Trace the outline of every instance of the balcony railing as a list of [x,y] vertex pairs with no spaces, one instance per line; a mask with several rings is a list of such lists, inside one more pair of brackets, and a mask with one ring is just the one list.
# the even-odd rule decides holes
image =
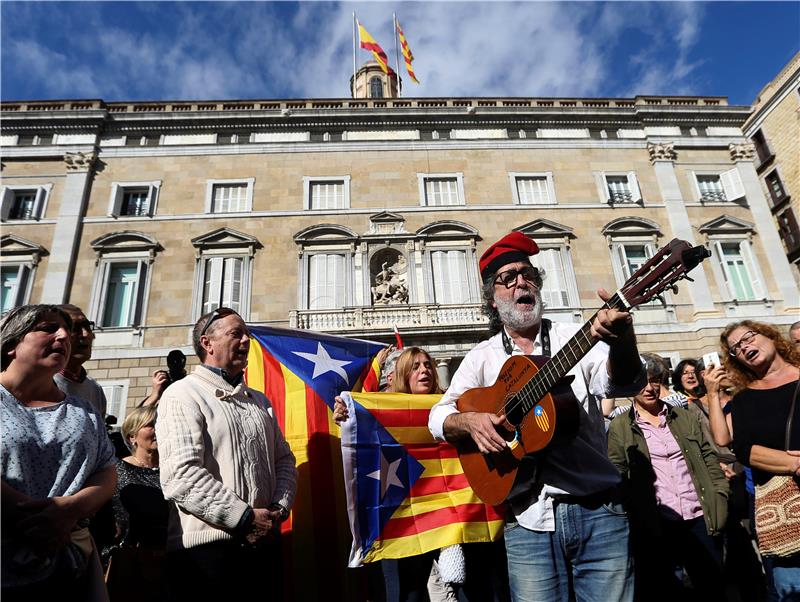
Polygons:
[[485,325],[487,320],[479,304],[464,304],[462,305],[419,305],[376,307],[359,307],[355,308],[296,310],[290,312],[290,327],[310,330],[330,332],[373,331],[391,331],[395,324],[400,330],[423,329],[432,329],[444,327],[472,327]]
[[724,191],[720,190],[716,191],[703,191],[701,194],[701,202],[723,202],[727,201]]

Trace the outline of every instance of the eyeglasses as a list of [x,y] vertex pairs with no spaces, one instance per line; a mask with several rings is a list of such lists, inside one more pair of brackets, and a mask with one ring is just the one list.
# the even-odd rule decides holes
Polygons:
[[494,282],[495,285],[502,284],[508,289],[516,285],[519,276],[521,275],[524,280],[532,284],[538,288],[541,283],[541,278],[538,269],[532,266],[527,266],[518,270],[512,269],[497,275]]
[[683,372],[682,371],[682,376],[694,376],[696,375],[696,371],[694,370],[688,370]]
[[754,337],[757,333],[751,330],[743,334],[738,341],[734,344],[730,346],[729,350],[729,354],[731,357],[735,357],[741,349],[742,345],[749,343]]
[[95,329],[95,322],[88,320],[73,321],[72,330],[73,333],[78,334],[85,330],[91,332]]
[[199,338],[205,335],[211,324],[222,316],[221,312],[218,310],[214,310],[202,329],[198,338]]

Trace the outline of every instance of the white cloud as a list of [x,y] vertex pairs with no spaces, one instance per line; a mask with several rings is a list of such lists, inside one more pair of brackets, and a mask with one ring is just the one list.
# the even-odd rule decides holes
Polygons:
[[[352,70],[352,10],[383,47],[395,65],[391,13],[396,9],[416,59],[414,68],[423,85],[412,84],[401,66],[407,96],[581,96],[674,93],[691,90],[698,63],[692,55],[698,40],[703,10],[692,3],[657,4],[637,3],[633,11],[630,4],[470,2],[358,3],[230,3],[126,4],[43,4],[2,10],[5,22],[10,15],[23,26],[4,31],[2,46],[3,75],[50,96],[99,97],[109,100],[202,98],[347,97]],[[49,30],[40,24],[53,6],[66,34],[29,40],[16,32]],[[366,51],[357,51],[358,66],[371,57]],[[99,8],[87,13],[86,6]]]

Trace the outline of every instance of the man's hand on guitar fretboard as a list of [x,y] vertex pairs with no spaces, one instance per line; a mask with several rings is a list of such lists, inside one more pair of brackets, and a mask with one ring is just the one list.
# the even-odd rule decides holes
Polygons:
[[[620,338],[632,332],[632,324],[633,320],[630,313],[613,307],[606,309],[602,309],[598,311],[594,320],[591,325],[590,334],[594,337],[610,345],[615,343]],[[612,295],[602,288],[597,291],[598,295],[605,303],[611,299]]]
[[481,453],[500,452],[507,448],[507,443],[498,432],[497,428],[505,422],[505,416],[482,412],[466,412],[448,415],[443,424],[446,439],[452,442],[465,437],[471,437]]

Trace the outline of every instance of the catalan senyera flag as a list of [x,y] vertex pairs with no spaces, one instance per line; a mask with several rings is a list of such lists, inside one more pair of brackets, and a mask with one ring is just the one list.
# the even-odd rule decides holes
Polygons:
[[470,488],[454,447],[448,443],[434,440],[427,427],[429,410],[441,395],[416,395],[393,393],[362,393],[350,392],[341,394],[348,406],[349,419],[341,425],[341,440],[348,509],[353,540],[349,563],[352,567],[386,558],[400,558],[420,554],[454,544],[493,541],[501,535],[504,521],[501,509],[484,504]]
[[346,569],[350,539],[338,428],[332,419],[332,408],[335,397],[341,390],[371,388],[376,391],[379,378],[374,357],[385,345],[368,341],[304,331],[255,326],[250,326],[251,340],[246,377],[248,386],[264,392],[271,402],[280,427],[295,456],[299,474],[296,500],[289,519],[282,524],[285,599],[355,600],[361,598],[356,578]]
[[396,27],[399,38],[400,39],[401,49],[404,59],[407,71],[411,79],[418,84],[420,83],[417,78],[412,68],[412,64],[414,57],[411,51],[404,33],[400,25],[399,21],[395,20]]
[[371,52],[378,63],[386,74],[390,74],[394,72],[389,65],[387,56],[385,52],[375,39],[369,34],[360,22],[357,22],[358,24],[360,47]]

